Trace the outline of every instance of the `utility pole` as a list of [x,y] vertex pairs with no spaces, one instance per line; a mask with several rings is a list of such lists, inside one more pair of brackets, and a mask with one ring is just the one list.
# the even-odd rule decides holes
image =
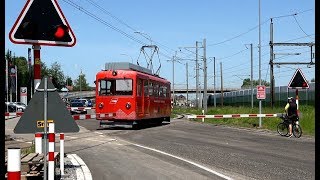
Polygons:
[[199,71],[198,56],[198,41],[196,41],[196,106],[197,108],[201,107],[199,105]]
[[204,76],[204,87],[203,102],[204,112],[207,113],[207,72],[206,57],[206,39],[203,39],[203,52],[204,70],[203,68]]
[[270,30],[270,64],[269,62],[270,66],[270,95],[271,101],[270,101],[272,109],[274,106],[274,84],[275,86],[274,79],[274,69],[273,64],[274,58],[273,53],[274,55],[273,48],[273,24],[272,19],[271,17]]
[[82,75],[82,69],[79,70],[81,70],[79,78],[80,84],[80,92],[82,92],[82,81],[81,83]]
[[222,66],[222,62],[220,62],[220,66],[221,76],[221,106],[223,106],[223,79]]
[[[311,60],[313,59],[312,54],[312,46],[316,45],[314,44],[316,43],[274,43],[273,38],[273,20],[271,17],[270,30],[270,44],[269,42],[270,48],[270,63],[269,61],[270,67],[270,92],[271,106],[273,109],[274,105],[275,98],[274,89],[275,85],[274,72],[274,65],[312,65],[316,64]],[[311,58],[310,62],[274,62],[275,56],[274,50],[274,46],[309,46],[311,49]],[[287,53],[284,55],[300,55],[300,53]]]
[[175,55],[173,56],[172,63],[173,77],[173,86],[172,84],[173,90],[173,105],[175,105],[175,90],[174,83],[175,85],[174,78],[174,64],[175,58],[177,54],[177,51],[175,51]]
[[187,102],[187,106],[189,106],[189,104],[188,101],[189,103],[188,98],[189,100],[188,95],[189,95],[188,90],[188,63],[186,63],[186,76],[187,90],[187,99],[186,97]]
[[[259,47],[258,45],[259,49],[259,85],[261,85],[261,11],[260,7],[261,5],[261,1],[259,0]],[[259,114],[263,113],[261,112],[262,104],[261,99],[260,98],[259,101]],[[259,128],[263,127],[262,126],[262,120],[260,116],[259,118]]]
[[10,102],[12,102],[12,87],[13,89],[12,84],[13,84],[12,79],[12,71],[11,73],[13,63],[12,59],[12,55],[10,50],[9,52],[10,62],[10,68],[9,66],[10,70],[10,77],[11,81],[10,94]]
[[[9,102],[9,93],[8,78],[9,77],[8,74],[9,69],[8,66],[8,59],[9,57],[4,58],[6,59],[6,102]],[[7,106],[7,112],[9,112],[8,107],[8,103]]]
[[214,107],[216,107],[216,61],[214,56]]
[[251,48],[251,106],[253,110],[253,50],[252,43],[250,44]]

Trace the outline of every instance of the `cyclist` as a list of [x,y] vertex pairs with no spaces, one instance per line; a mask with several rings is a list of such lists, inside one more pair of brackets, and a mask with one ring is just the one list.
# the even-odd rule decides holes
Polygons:
[[296,121],[298,116],[297,111],[297,105],[293,98],[294,97],[289,97],[288,100],[288,102],[285,107],[285,111],[287,115],[289,123],[289,136],[291,139],[292,135],[292,123]]

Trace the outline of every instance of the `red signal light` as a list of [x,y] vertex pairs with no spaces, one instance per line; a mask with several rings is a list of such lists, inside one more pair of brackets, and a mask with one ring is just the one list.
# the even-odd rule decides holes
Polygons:
[[54,34],[55,38],[60,39],[64,37],[64,36],[68,34],[68,27],[65,25],[60,25],[56,26],[56,28]]
[[307,85],[305,81],[302,85],[303,87],[307,87]]

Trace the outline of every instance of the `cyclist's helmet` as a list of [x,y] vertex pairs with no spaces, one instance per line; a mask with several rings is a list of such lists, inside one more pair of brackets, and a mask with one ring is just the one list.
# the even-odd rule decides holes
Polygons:
[[288,97],[288,102],[292,102],[293,101],[293,97]]

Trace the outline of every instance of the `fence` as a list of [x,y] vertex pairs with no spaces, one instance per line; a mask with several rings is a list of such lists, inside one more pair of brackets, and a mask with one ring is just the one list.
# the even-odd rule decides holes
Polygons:
[[[251,89],[245,89],[243,90],[228,92],[223,93],[223,105],[244,106],[251,106]],[[288,97],[296,97],[296,93],[295,89],[288,89],[287,86],[278,86],[280,87],[275,87],[275,96],[274,105],[276,106],[280,106],[280,107],[285,105]],[[304,105],[314,105],[315,101],[315,83],[310,83],[309,85],[309,89],[299,89],[299,104]],[[269,106],[270,104],[270,87],[266,87],[266,99],[262,101],[263,106]],[[256,97],[257,92],[256,88],[254,89],[253,90],[253,100],[254,106],[258,106],[259,101]],[[214,104],[214,96],[212,93],[208,98],[208,106],[213,106]],[[217,93],[216,96],[216,105],[221,105],[221,93]]]

